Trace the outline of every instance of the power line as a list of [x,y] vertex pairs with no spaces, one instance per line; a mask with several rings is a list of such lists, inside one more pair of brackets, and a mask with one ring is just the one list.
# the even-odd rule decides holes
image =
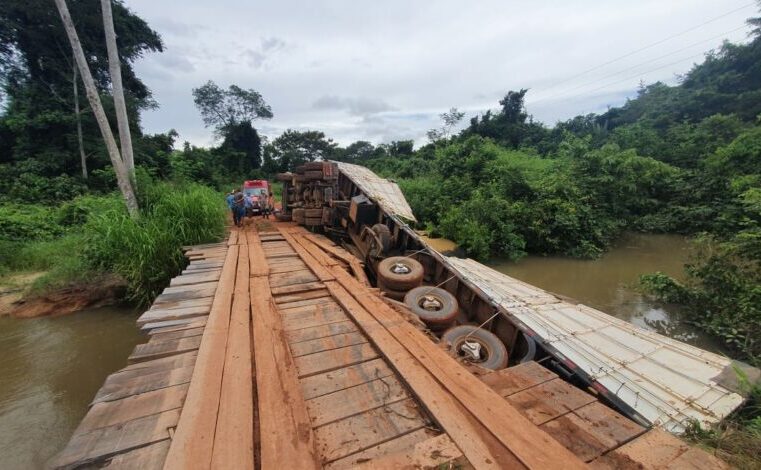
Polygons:
[[540,97],[534,101],[534,103],[546,101],[576,90],[580,89],[633,70],[645,65],[679,53],[701,44],[720,38],[724,37],[727,35],[746,28],[748,27],[745,25],[734,29],[713,37],[699,41],[672,52],[639,63],[631,67],[627,68],[597,79],[591,82],[583,83],[575,87],[560,91],[545,97]]
[[590,72],[594,71],[640,52],[646,50],[683,35],[698,29],[706,25],[730,15],[731,14],[754,5],[756,2],[752,2],[732,10],[717,17],[713,18],[693,27],[658,41],[642,47],[636,50],[615,58],[609,61],[584,71],[560,82],[543,91],[548,91],[568,82],[585,75]]
[[[650,73],[678,64],[682,62],[703,56],[703,52],[687,57],[681,59],[658,67],[653,69],[630,76],[618,81],[610,83],[594,89],[586,91],[583,93],[561,97],[565,99],[572,98],[576,96],[580,96],[584,94],[594,93],[595,92],[635,78],[639,75],[642,75]],[[544,100],[540,100],[536,102],[531,103],[531,105],[535,105],[536,103],[542,101],[546,101]]]

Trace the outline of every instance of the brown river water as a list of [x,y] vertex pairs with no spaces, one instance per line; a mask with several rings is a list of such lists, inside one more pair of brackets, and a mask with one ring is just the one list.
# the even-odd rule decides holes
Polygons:
[[40,469],[63,447],[86,412],[89,403],[108,375],[126,365],[127,358],[135,345],[145,341],[136,326],[137,312],[120,308],[102,308],[65,316],[24,319],[0,317],[0,469]]
[[[137,313],[125,309],[105,308],[55,318],[19,319],[0,317],[0,469],[41,468],[62,448],[85,413],[89,403],[108,375],[126,365],[126,359],[135,345],[145,341],[135,325]],[[717,345],[698,331],[678,321],[678,312],[673,306],[661,305],[646,298],[634,288],[640,275],[658,270],[679,277],[688,255],[688,242],[679,236],[631,234],[622,238],[614,248],[598,260],[578,260],[555,257],[527,257],[516,263],[494,260],[489,264],[500,271],[558,294],[564,295],[633,323],[711,350],[718,350]],[[439,250],[452,249],[451,245],[440,245]]]

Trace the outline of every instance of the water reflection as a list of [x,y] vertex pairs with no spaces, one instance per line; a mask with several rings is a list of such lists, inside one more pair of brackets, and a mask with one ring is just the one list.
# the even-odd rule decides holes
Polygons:
[[108,374],[126,365],[126,360],[134,345],[144,340],[135,325],[136,313],[124,309],[104,308],[56,318],[20,319],[0,317],[0,434],[0,466],[5,469],[42,468],[49,459],[64,446],[74,429],[87,411],[88,405]]
[[583,260],[555,257],[527,257],[516,263],[502,260],[493,260],[489,265],[504,273],[557,294],[568,297],[639,326],[712,351],[721,352],[720,344],[711,337],[683,320],[676,306],[656,302],[642,295],[636,288],[640,275],[660,271],[677,278],[683,278],[683,266],[689,256],[689,242],[683,237],[671,235],[627,234],[613,248],[597,260]]

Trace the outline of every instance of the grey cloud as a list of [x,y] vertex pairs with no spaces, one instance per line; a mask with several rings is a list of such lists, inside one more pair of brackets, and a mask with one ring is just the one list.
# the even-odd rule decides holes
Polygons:
[[381,99],[366,98],[362,97],[354,98],[332,95],[323,95],[312,104],[313,109],[322,110],[346,110],[350,115],[357,116],[366,116],[396,109]]
[[[148,54],[134,64],[138,74],[152,90],[161,108],[143,113],[144,131],[154,133],[174,128],[198,145],[207,145],[213,130],[205,129],[192,103],[191,89],[210,79],[259,90],[276,112],[264,132],[272,138],[287,128],[319,130],[345,144],[362,138],[376,143],[411,138],[424,144],[426,130],[439,125],[438,115],[453,106],[467,112],[466,118],[495,107],[508,90],[530,88],[526,98],[529,113],[546,124],[624,103],[627,96],[634,96],[640,80],[674,82],[674,73],[685,72],[692,64],[682,62],[591,93],[604,84],[603,77],[740,26],[754,12],[752,5],[691,32],[598,69],[599,65],[701,23],[748,2],[744,0],[716,0],[614,2],[602,0],[579,0],[572,2],[528,2],[520,8],[503,0],[483,0],[464,10],[457,0],[440,0],[433,9],[424,2],[335,0],[328,6],[304,0],[264,0],[259,2],[178,0],[128,0],[129,7],[165,38],[167,49],[163,54]],[[745,30],[724,35],[731,41],[747,41]],[[720,39],[704,45],[706,51],[720,44]],[[588,84],[573,93],[564,91]],[[641,24],[648,24],[648,32],[642,32]]]
[[259,69],[268,64],[274,56],[286,49],[286,43],[282,39],[272,36],[274,37],[262,38],[261,37],[259,46],[255,48],[246,48],[242,53],[248,64],[254,68]]

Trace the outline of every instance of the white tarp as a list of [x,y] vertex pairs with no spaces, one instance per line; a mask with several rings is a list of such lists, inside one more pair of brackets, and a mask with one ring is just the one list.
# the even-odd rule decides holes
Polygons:
[[338,165],[339,171],[349,178],[371,199],[378,203],[385,212],[391,215],[396,215],[410,221],[416,221],[415,217],[400,188],[396,183],[380,177],[370,170],[362,166],[341,162],[334,162]]
[[728,415],[743,402],[743,397],[717,383],[715,378],[733,364],[729,359],[644,329],[586,306],[562,301],[552,294],[496,271],[473,260],[447,257],[450,267],[481,289],[495,303],[500,305],[534,331],[546,343],[551,345],[611,392],[655,425],[672,432],[682,432],[690,420],[696,420],[704,424],[716,423]]

